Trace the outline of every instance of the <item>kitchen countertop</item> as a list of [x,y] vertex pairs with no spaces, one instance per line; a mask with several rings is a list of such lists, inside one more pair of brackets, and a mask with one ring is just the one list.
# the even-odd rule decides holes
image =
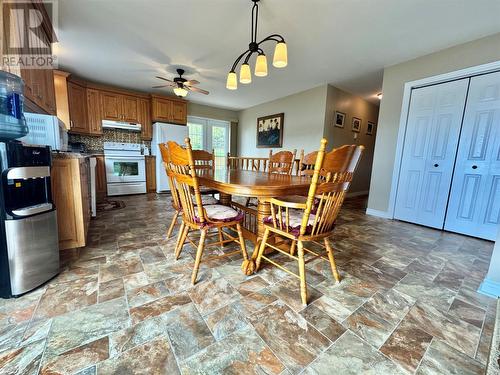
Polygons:
[[103,155],[103,153],[87,153],[67,152],[52,152],[52,156],[53,158],[66,159],[77,159],[94,157],[96,156]]

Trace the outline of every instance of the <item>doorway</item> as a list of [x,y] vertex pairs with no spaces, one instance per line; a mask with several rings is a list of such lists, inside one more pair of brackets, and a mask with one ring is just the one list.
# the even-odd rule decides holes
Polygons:
[[191,140],[192,149],[197,149],[215,153],[215,157],[216,167],[225,167],[227,155],[230,151],[230,124],[228,121],[216,120],[198,117],[190,116],[188,118],[188,133]]

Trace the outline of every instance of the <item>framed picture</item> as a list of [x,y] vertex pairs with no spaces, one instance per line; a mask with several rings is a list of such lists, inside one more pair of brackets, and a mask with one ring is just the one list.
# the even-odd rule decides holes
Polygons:
[[355,132],[360,132],[361,124],[362,120],[356,117],[353,117],[352,120],[352,131]]
[[261,148],[273,148],[282,147],[283,137],[284,113],[281,113],[272,115],[258,118],[257,121],[257,132],[256,147]]
[[335,114],[334,119],[334,123],[335,127],[344,128],[345,121],[346,115],[345,113],[338,111],[336,111]]
[[366,134],[369,135],[373,135],[375,131],[375,128],[376,124],[372,122],[368,121],[367,130]]

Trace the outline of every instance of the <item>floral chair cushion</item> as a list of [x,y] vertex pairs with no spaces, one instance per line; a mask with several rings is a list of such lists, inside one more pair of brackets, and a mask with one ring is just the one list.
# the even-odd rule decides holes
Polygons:
[[[215,205],[219,204],[219,202],[215,197],[208,195],[202,195],[202,202],[203,206],[210,205]],[[195,197],[193,197],[193,203],[196,204],[195,199]]]
[[224,205],[218,204],[208,205],[204,206],[204,208],[209,219],[209,220],[214,221],[226,222],[237,221],[241,221],[243,218],[243,213],[232,208]]
[[[289,222],[288,231],[292,234],[297,237],[300,233],[300,229],[304,212],[303,210],[295,209],[289,209]],[[316,217],[312,212],[309,217],[308,224],[306,228],[306,234],[310,234]],[[264,223],[273,225],[273,220],[272,216],[264,218]],[[284,227],[286,224],[286,220],[283,212],[282,223]],[[279,220],[278,215],[276,216],[277,220]]]

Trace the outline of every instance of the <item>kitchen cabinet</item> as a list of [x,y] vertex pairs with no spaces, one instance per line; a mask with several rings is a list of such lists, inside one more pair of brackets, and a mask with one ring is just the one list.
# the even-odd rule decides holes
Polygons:
[[159,95],[152,95],[152,112],[153,122],[175,123],[176,124],[187,125],[187,102],[178,98],[158,96]]
[[53,69],[20,69],[21,77],[24,81],[25,84],[24,89],[24,93],[26,102],[26,106],[29,110],[40,113],[55,115],[56,113],[55,88],[54,90]]
[[123,95],[118,93],[102,91],[101,94],[102,117],[105,119],[115,121],[121,121],[134,123],[138,123],[139,103],[138,98],[130,95]]
[[147,193],[152,193],[156,192],[156,157],[154,156],[145,156],[146,172],[146,189]]
[[89,173],[89,164],[87,158],[75,157],[67,157],[53,157],[51,172],[52,194],[53,200],[56,207],[57,213],[59,245],[60,250],[82,247],[86,246],[86,240],[90,218]]
[[97,90],[88,88],[86,91],[87,97],[87,114],[88,128],[90,135],[102,135],[102,119],[100,102],[99,91]]
[[96,199],[98,203],[104,201],[107,195],[107,188],[105,162],[104,155],[96,155]]
[[87,99],[86,88],[74,82],[68,82],[68,102],[70,114],[70,130],[72,133],[83,134],[90,134],[90,129],[88,124],[87,113]]
[[53,74],[54,78],[55,95],[56,103],[56,109],[57,116],[65,125],[69,131],[70,125],[70,118],[68,98],[68,83],[67,81],[70,74],[66,72],[58,70],[54,70]]
[[141,136],[142,140],[152,141],[152,132],[151,109],[151,104],[150,100],[144,99],[139,99],[139,122],[141,125]]

